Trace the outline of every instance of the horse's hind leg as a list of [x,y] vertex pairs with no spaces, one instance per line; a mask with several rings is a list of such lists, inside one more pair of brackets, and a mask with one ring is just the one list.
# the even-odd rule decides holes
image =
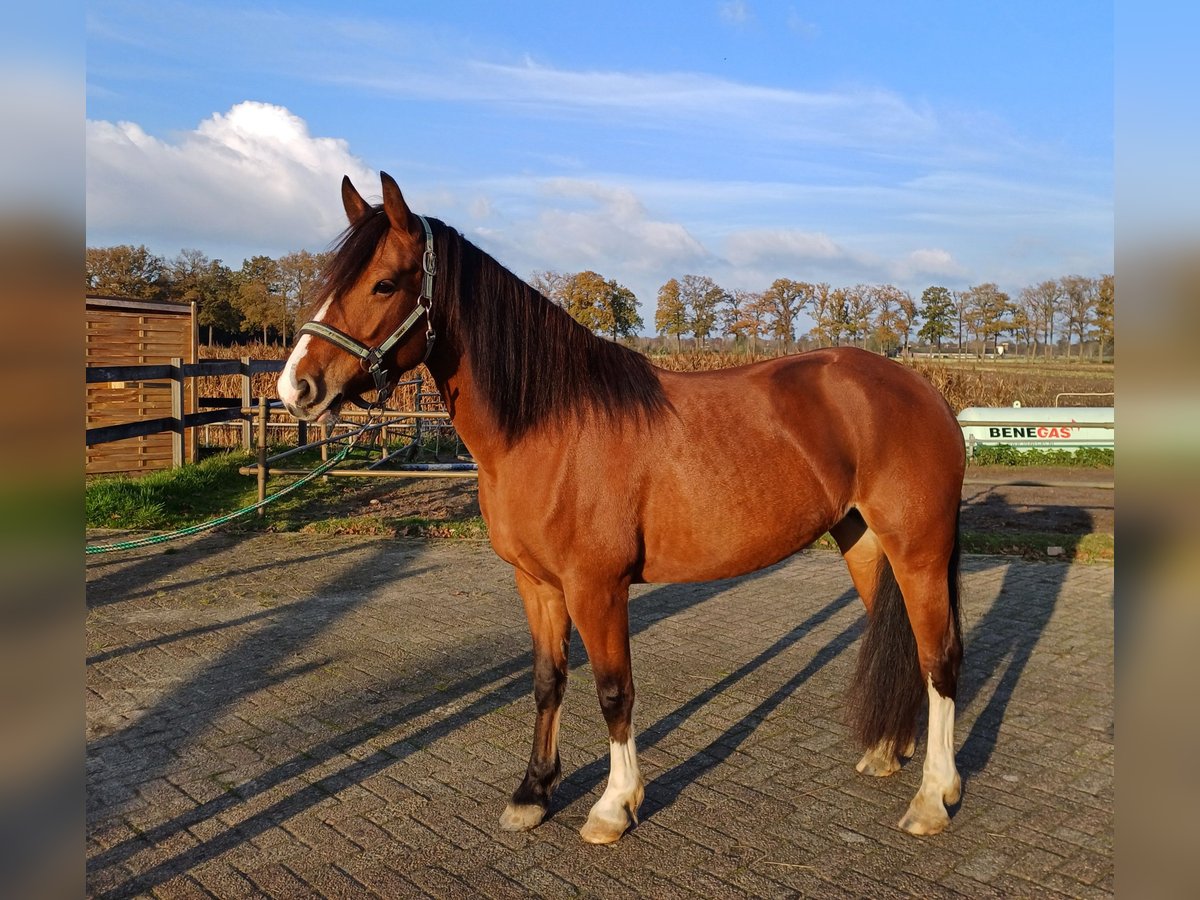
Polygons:
[[500,823],[504,830],[521,831],[533,828],[543,820],[548,809],[551,795],[561,776],[561,768],[558,746],[559,717],[567,676],[570,623],[563,592],[518,571],[516,581],[525,606],[533,641],[535,699],[537,711],[531,757],[524,777],[501,816]]
[[644,787],[638,765],[632,720],[634,689],[631,669],[628,622],[628,584],[568,589],[568,607],[586,647],[593,669],[600,705],[608,727],[610,739],[610,770],[605,792],[593,806],[581,831],[582,838],[591,843],[610,843],[616,841],[637,819],[638,810],[644,797]]
[[962,652],[958,605],[958,546],[955,540],[952,558],[918,566],[896,565],[896,573],[916,642],[921,676],[927,693],[929,706],[928,744],[920,787],[898,827],[915,834],[933,834],[941,831],[950,822],[946,806],[960,802],[961,782],[954,760],[954,732],[955,700]]
[[[870,530],[857,510],[851,510],[846,517],[829,530],[837,543],[849,570],[852,580],[869,616],[873,614],[876,596],[879,586],[882,566],[885,560],[884,552],[875,534]],[[885,736],[866,748],[865,753],[855,766],[859,773],[880,777],[890,776],[901,769],[900,756],[911,757],[915,751],[914,740],[908,739],[903,747],[897,747],[893,738]]]

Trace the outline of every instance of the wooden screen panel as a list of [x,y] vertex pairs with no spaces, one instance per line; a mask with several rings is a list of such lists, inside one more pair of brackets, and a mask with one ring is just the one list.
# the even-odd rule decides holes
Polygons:
[[[194,362],[191,308],[181,307],[180,311],[159,312],[103,307],[89,302],[86,311],[86,365],[129,365],[169,363],[174,356]],[[150,381],[86,385],[86,428],[111,425],[172,415],[170,381]],[[163,433],[88,447],[85,452],[85,472],[89,474],[145,472],[172,466],[171,434]],[[185,458],[191,458],[194,433],[185,433]],[[193,411],[189,402],[184,410]]]

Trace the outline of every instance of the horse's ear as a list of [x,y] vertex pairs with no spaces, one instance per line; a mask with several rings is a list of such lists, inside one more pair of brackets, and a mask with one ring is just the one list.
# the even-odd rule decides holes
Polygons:
[[419,232],[415,218],[412,214],[395,180],[385,172],[381,172],[381,179],[383,195],[383,205],[392,227],[396,230],[417,236]]
[[342,199],[346,214],[350,224],[354,225],[371,210],[369,204],[365,201],[352,184],[348,176],[344,176],[341,187]]

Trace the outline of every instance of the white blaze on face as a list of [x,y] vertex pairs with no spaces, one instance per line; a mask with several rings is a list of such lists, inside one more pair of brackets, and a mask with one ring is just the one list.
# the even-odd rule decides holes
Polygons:
[[[296,375],[297,368],[301,360],[306,356],[312,336],[306,334],[301,336],[288,359],[277,381],[278,396],[289,409],[294,409],[298,406],[299,392],[299,385]],[[331,306],[333,297],[329,297],[310,321],[321,322]]]

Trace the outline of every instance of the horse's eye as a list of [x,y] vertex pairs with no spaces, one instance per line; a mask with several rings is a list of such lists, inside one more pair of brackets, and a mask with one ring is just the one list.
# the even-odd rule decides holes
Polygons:
[[389,295],[395,292],[396,288],[394,281],[384,279],[378,282],[373,289],[373,294],[385,295]]

